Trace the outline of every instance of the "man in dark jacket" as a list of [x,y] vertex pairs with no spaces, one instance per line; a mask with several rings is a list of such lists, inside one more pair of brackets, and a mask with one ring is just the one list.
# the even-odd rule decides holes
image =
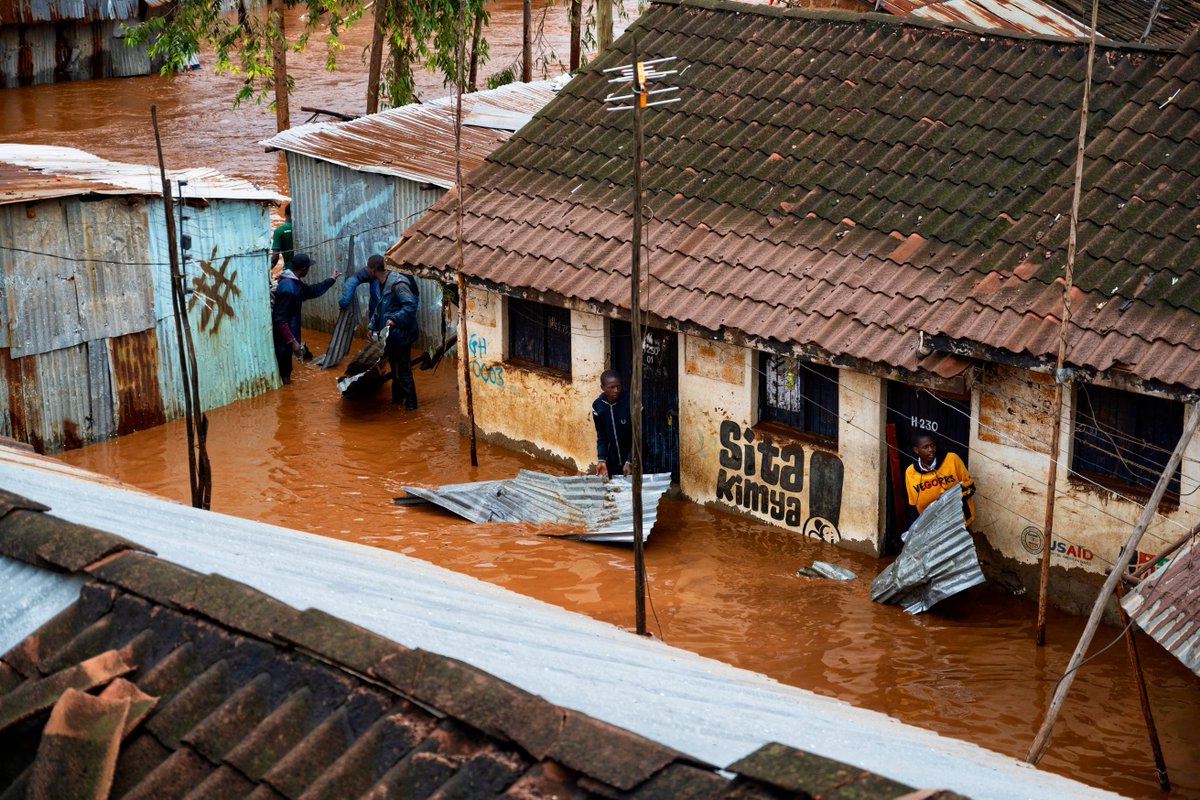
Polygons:
[[301,342],[301,302],[321,296],[332,286],[340,273],[335,269],[330,278],[311,285],[304,282],[313,264],[308,254],[298,253],[293,256],[291,269],[283,269],[274,292],[272,307],[272,325],[275,349],[282,384],[289,384],[291,379],[293,355],[300,359],[303,352]]
[[392,371],[392,404],[404,403],[405,410],[416,410],[417,398],[411,367],[411,347],[418,337],[418,316],[419,291],[415,279],[410,275],[387,270],[383,256],[374,254],[367,260],[367,270],[380,289],[380,297],[368,326],[370,332],[386,335],[385,353]]
[[339,299],[339,308],[344,309],[354,301],[356,291],[360,284],[367,284],[369,288],[369,302],[367,316],[368,322],[374,316],[380,296],[380,285],[372,279],[369,270],[365,267],[347,276],[343,284],[342,294]]
[[601,476],[630,475],[632,470],[632,427],[629,400],[622,392],[620,375],[611,369],[601,374],[601,394],[592,404],[593,419],[597,434],[597,461],[596,474]]

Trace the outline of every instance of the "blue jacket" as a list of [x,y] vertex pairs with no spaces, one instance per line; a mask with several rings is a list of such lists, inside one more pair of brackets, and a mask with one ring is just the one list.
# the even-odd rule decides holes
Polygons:
[[378,282],[371,280],[367,269],[364,267],[345,278],[342,292],[339,302],[339,308],[346,308],[353,300],[357,289],[360,284],[365,283],[369,284],[369,301],[367,319],[370,320],[374,315],[380,298],[381,292]]
[[389,272],[381,289],[381,296],[368,327],[373,332],[382,331],[388,321],[392,322],[393,329],[399,331],[403,341],[409,343],[416,341],[418,334],[418,321],[417,312],[419,300],[419,292],[415,280],[412,276],[396,272]]
[[307,284],[286,270],[278,281],[274,294],[272,309],[272,327],[276,346],[288,345],[292,340],[300,338],[301,322],[301,305],[303,301],[319,297],[325,293],[335,282],[332,277],[313,284]]

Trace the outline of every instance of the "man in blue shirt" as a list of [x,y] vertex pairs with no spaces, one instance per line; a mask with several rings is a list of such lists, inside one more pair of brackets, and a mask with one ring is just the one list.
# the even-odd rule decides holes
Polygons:
[[419,292],[415,279],[410,275],[387,270],[383,256],[374,254],[367,260],[367,270],[372,280],[379,285],[380,296],[368,326],[370,332],[386,336],[385,353],[392,371],[392,404],[404,403],[405,410],[416,410],[417,398],[411,367],[411,347],[418,337],[418,314]]

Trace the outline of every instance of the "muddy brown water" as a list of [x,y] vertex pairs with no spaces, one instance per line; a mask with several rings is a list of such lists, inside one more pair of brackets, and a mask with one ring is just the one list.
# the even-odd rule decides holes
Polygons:
[[[1051,613],[1046,649],[1033,646],[1034,606],[981,587],[931,613],[915,617],[869,602],[866,587],[883,563],[756,522],[681,501],[664,501],[647,551],[653,632],[668,643],[1017,757],[1024,755],[1083,624],[1078,618]],[[617,625],[632,626],[632,559],[629,549],[546,538],[526,525],[475,526],[434,510],[392,505],[401,487],[504,477],[525,466],[559,473],[561,469],[481,443],[479,469],[470,469],[465,439],[458,435],[452,361],[437,372],[417,375],[423,410],[406,416],[387,404],[349,404],[338,398],[329,373],[300,367],[294,385],[211,413],[210,452],[214,467],[215,510],[405,553]],[[240,80],[205,69],[170,79],[157,76],[0,90],[0,141],[75,146],[115,160],[149,163],[154,157],[148,108],[158,103],[168,167],[211,166],[287,193],[284,161],[255,143],[274,134],[274,112],[252,102],[230,108]],[[1159,796],[1122,642],[1086,665],[1075,682],[1043,768],[1140,798]],[[1141,637],[1142,654],[1176,796],[1200,796],[1200,681],[1154,643]],[[188,497],[183,426],[178,422],[64,455],[65,460],[185,503]],[[293,124],[306,120],[301,105],[359,112],[365,100],[364,25],[347,35],[339,72],[328,73],[318,52],[291,55]],[[506,0],[492,5],[492,59],[483,74],[507,67],[516,58],[521,4]],[[856,571],[860,579],[846,584],[795,577],[795,570],[820,558]],[[545,15],[543,54],[566,53],[565,15],[560,5]],[[426,99],[448,93],[435,75],[423,74],[418,87]],[[1119,633],[1106,626],[1097,637],[1097,648]]]
[[[1013,756],[1023,757],[1082,627],[1081,619],[1051,612],[1045,649],[1033,644],[1035,606],[981,586],[918,617],[868,601],[868,586],[884,562],[686,501],[664,501],[646,551],[652,608],[650,629],[667,643]],[[421,410],[407,415],[386,402],[386,388],[375,403],[350,403],[338,397],[330,372],[299,366],[293,385],[210,413],[209,447],[214,470],[214,510],[404,553],[622,627],[633,626],[632,549],[549,538],[530,525],[474,525],[429,507],[397,507],[391,502],[405,484],[426,486],[511,476],[522,466],[562,474],[562,469],[486,443],[479,444],[479,469],[470,468],[466,438],[459,435],[453,361],[436,371],[417,373]],[[1083,667],[1060,719],[1044,768],[1125,794],[1150,798],[1158,794],[1123,641]],[[1150,639],[1139,637],[1152,698],[1177,797],[1200,795],[1200,744],[1195,737],[1200,681]],[[64,460],[182,502],[188,499],[183,426],[174,423],[63,455]],[[794,571],[819,558],[857,572],[859,579],[846,583],[796,577]],[[1105,626],[1096,638],[1098,648],[1120,632]],[[306,334],[320,353],[324,337]]]

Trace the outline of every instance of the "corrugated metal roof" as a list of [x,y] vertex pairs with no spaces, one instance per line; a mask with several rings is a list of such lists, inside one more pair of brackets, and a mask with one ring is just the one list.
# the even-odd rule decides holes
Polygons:
[[156,551],[162,559],[201,573],[215,573],[251,586],[297,608],[317,608],[402,644],[460,659],[549,700],[630,729],[710,763],[727,764],[770,741],[801,747],[918,786],[942,786],[970,796],[1004,799],[1116,798],[1116,794],[1026,766],[1017,760],[741,669],[628,633],[615,626],[395,552],[196,509],[143,492],[49,459],[0,447],[0,487],[51,505],[54,516],[116,534]]
[[870,596],[873,601],[899,604],[910,614],[926,611],[940,601],[971,587],[985,582],[972,539],[964,524],[961,486],[957,485],[947,490],[924,510],[907,532],[903,549],[897,559],[886,567],[872,582]]
[[[138,18],[138,0],[0,0],[0,24],[11,24],[41,22],[126,20]],[[159,4],[151,1],[150,5]]]
[[[515,478],[448,485],[433,489],[402,487],[410,497],[397,498],[397,504],[407,504],[414,498],[437,505],[476,523],[495,522],[526,522],[574,526],[582,530],[567,536],[578,540],[633,543],[632,479],[624,477],[607,478],[591,475],[558,477],[522,469]],[[643,475],[642,493],[643,513],[643,540],[649,537],[656,519],[658,502],[670,485],[671,473]]]
[[913,16],[949,25],[963,24],[987,28],[996,28],[1033,34],[1079,38],[1090,36],[1090,26],[1039,0],[883,0],[882,6],[893,14]]
[[[347,122],[309,124],[292,128],[262,142],[265,147],[306,155],[357,170],[395,176],[448,188],[455,184],[455,161],[454,98],[448,97],[425,103],[402,106]],[[464,121],[475,117],[479,124],[463,126],[462,134],[463,173],[474,168],[516,129],[509,126],[527,121],[554,97],[562,81],[545,80],[528,83],[516,83],[463,96]]]
[[6,652],[77,599],[85,579],[80,575],[71,575],[39,568],[0,554],[0,653]]
[[[109,161],[78,149],[52,146],[0,143],[0,204],[92,193],[118,195],[138,194],[158,196],[163,194],[158,166],[131,164]],[[281,202],[287,198],[271,190],[261,189],[249,181],[226,176],[211,168],[168,170],[168,180],[188,182],[182,193],[184,197],[202,199],[235,199]]]
[[1169,651],[1194,673],[1200,676],[1200,549],[1194,539],[1172,559],[1168,565],[1151,573],[1122,602],[1124,609],[1141,629]]

